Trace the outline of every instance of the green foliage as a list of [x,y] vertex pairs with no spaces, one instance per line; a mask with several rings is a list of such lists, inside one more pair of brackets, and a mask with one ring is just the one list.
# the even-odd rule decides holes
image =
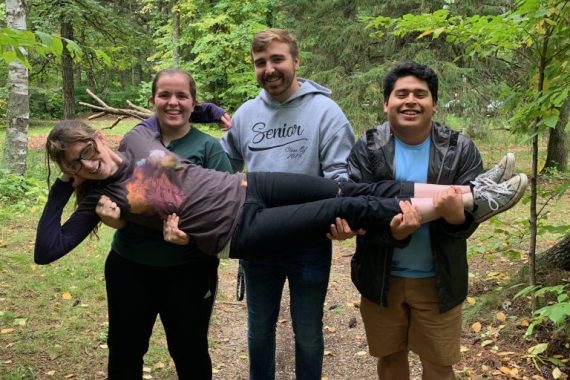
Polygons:
[[570,338],[570,297],[567,291],[567,285],[558,285],[556,286],[543,287],[537,286],[527,286],[516,294],[515,298],[531,295],[535,297],[543,299],[549,295],[553,295],[555,299],[549,300],[548,304],[534,311],[532,320],[525,334],[525,338],[530,338],[535,331],[536,327],[547,322],[551,322],[560,329],[564,330]]
[[15,213],[20,214],[28,212],[32,208],[36,208],[46,202],[47,190],[46,183],[35,178],[22,176],[12,173],[4,169],[0,169],[0,202],[6,206],[1,209],[0,221]]
[[156,63],[159,68],[177,65],[174,55],[175,47],[181,53],[179,65],[191,72],[198,84],[199,101],[207,100],[220,104],[230,110],[234,110],[246,100],[256,95],[259,90],[254,78],[250,57],[251,39],[256,32],[267,27],[265,22],[272,6],[272,0],[250,0],[239,2],[228,0],[219,1],[214,4],[204,0],[180,0],[173,12],[179,12],[181,28],[178,41],[173,38],[172,17],[155,34],[155,39],[158,43],[156,54],[148,58]]

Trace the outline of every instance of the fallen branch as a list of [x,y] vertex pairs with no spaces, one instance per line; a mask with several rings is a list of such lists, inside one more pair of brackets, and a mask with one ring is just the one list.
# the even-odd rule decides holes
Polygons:
[[132,117],[142,120],[146,119],[153,115],[153,112],[143,107],[137,106],[129,101],[126,102],[130,108],[116,108],[108,105],[90,90],[86,89],[87,94],[96,101],[99,105],[92,104],[83,102],[79,102],[79,104],[87,107],[99,112],[87,118],[93,120],[108,115],[118,115],[117,120],[109,127],[103,129],[110,129],[117,125],[121,121],[127,118]]

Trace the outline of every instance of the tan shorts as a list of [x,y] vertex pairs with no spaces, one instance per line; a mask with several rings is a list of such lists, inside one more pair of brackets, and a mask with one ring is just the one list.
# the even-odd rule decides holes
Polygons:
[[460,345],[461,323],[462,314],[460,305],[444,313],[439,312],[435,277],[420,279],[391,277],[389,281],[388,307],[381,306],[363,297],[360,308],[368,341],[370,355],[377,357],[383,357],[391,354],[409,349],[419,355],[422,359],[434,364],[444,366],[452,365],[460,360]]

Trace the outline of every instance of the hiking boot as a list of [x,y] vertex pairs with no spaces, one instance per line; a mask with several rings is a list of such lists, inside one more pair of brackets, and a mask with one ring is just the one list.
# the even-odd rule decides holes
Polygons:
[[507,210],[516,204],[521,198],[527,186],[528,182],[527,176],[521,173],[503,182],[496,184],[478,184],[473,189],[474,202],[476,206],[473,215],[476,222],[480,223],[488,219],[497,214]]
[[476,177],[471,183],[475,186],[492,185],[503,182],[511,178],[513,175],[515,164],[515,157],[513,153],[507,153],[501,160],[501,161],[494,166],[492,168]]

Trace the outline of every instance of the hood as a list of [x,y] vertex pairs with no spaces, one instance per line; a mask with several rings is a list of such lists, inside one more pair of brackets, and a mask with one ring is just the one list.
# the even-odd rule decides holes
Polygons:
[[300,89],[296,92],[288,99],[281,103],[272,98],[265,90],[261,91],[258,97],[260,99],[269,107],[279,108],[280,107],[293,107],[299,103],[300,99],[308,95],[308,96],[319,94],[326,96],[330,98],[332,93],[331,90],[313,81],[307,79],[301,78],[297,78],[300,85]]

